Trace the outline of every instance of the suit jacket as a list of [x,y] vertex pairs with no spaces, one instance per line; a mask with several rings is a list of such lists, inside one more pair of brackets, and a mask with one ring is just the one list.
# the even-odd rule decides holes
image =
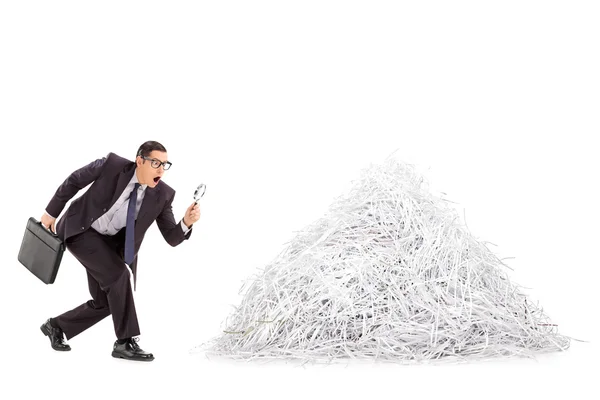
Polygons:
[[[76,195],[83,188],[92,183],[88,190],[80,197],[72,201],[64,216],[59,220],[56,226],[57,233],[63,241],[90,228],[92,223],[111,208],[125,188],[135,172],[135,163],[110,152],[107,156],[96,160],[70,174],[59,187],[47,206],[46,210],[50,215],[59,216],[68,201]],[[134,277],[134,289],[135,291],[138,253],[146,232],[155,220],[164,239],[172,246],[176,246],[190,238],[191,230],[184,235],[181,225],[175,221],[172,210],[172,204],[176,191],[161,180],[155,188],[147,187],[135,224],[135,257],[130,267]]]

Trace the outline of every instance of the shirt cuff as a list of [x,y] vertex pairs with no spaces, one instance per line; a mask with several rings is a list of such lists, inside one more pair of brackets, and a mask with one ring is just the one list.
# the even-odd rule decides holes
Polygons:
[[181,223],[181,227],[185,235],[186,234],[192,229],[190,228],[192,227],[188,228],[183,221],[183,220],[182,218],[180,225]]
[[56,219],[56,217],[54,217],[51,215],[46,211],[45,210],[45,214],[49,216],[54,219]]

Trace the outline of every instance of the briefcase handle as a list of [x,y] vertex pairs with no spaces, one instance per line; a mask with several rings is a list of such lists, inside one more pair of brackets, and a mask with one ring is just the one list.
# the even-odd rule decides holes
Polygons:
[[35,220],[36,223],[40,225],[40,226],[48,231],[53,237],[58,238],[59,238],[58,234],[55,233],[50,230],[52,229],[47,228],[39,221]]

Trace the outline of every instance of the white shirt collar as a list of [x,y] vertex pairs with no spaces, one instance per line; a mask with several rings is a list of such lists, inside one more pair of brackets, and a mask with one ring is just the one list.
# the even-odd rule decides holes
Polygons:
[[[132,177],[129,183],[130,184],[140,183],[139,182],[137,178],[137,166],[136,169],[135,169]],[[140,188],[143,190],[145,190],[147,186],[147,184],[140,184]]]

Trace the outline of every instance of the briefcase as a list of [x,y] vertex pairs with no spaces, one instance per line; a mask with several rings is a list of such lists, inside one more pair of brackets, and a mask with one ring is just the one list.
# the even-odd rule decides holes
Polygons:
[[49,284],[54,283],[62,258],[65,248],[64,244],[58,236],[45,227],[38,221],[34,218],[30,217],[27,223],[21,246],[18,257],[19,262],[44,283]]

